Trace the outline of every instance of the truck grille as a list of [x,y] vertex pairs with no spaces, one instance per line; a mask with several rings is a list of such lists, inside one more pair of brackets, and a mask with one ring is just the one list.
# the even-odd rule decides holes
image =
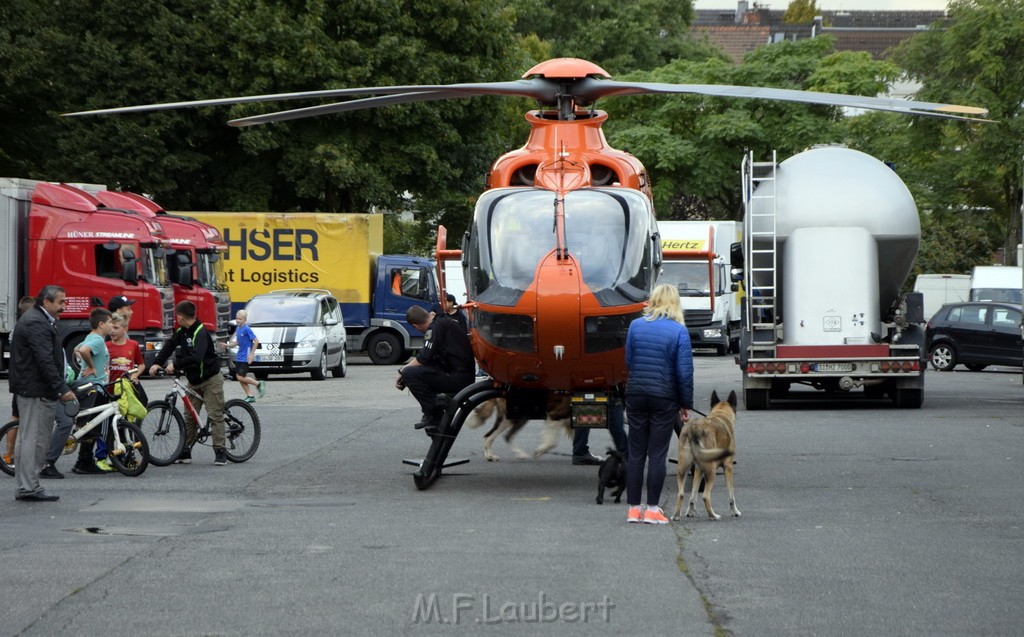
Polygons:
[[684,321],[686,326],[693,327],[708,325],[712,322],[713,315],[711,310],[695,309],[686,309],[684,312]]

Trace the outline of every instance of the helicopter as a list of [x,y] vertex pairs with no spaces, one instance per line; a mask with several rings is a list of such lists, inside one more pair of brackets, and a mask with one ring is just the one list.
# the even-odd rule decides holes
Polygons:
[[532,131],[524,147],[499,157],[492,166],[459,250],[448,248],[447,229],[440,225],[434,251],[444,299],[444,260],[460,260],[466,284],[471,343],[479,366],[489,376],[444,399],[445,412],[428,451],[413,476],[418,489],[427,489],[448,465],[447,456],[467,416],[482,402],[500,396],[507,400],[508,418],[543,418],[552,395],[571,397],[573,426],[607,427],[609,398],[623,393],[627,373],[623,346],[630,321],[640,316],[658,277],[663,257],[652,200],[650,179],[642,163],[633,155],[609,146],[601,129],[608,113],[595,109],[597,99],[622,95],[686,94],[788,101],[984,122],[985,108],[774,88],[616,81],[600,66],[578,58],[557,58],[537,64],[516,81],[338,89],[124,107],[78,112],[68,116],[142,112],[168,109],[296,99],[370,97],[240,118],[227,122],[233,126],[247,126],[391,105],[490,95],[520,96],[535,99],[539,107],[525,114]]

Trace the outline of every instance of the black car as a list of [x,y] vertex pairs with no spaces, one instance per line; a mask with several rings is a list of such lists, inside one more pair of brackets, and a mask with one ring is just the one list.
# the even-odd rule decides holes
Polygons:
[[1022,306],[1017,304],[992,302],[966,302],[943,305],[928,322],[926,333],[930,360],[935,369],[942,371],[950,371],[958,364],[964,364],[970,371],[979,371],[990,365],[1024,366],[1024,343],[1022,339]]

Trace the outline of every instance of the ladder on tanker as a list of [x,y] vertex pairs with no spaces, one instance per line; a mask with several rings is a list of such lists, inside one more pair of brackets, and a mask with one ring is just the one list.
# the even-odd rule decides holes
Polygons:
[[752,357],[776,357],[776,328],[778,317],[778,262],[776,178],[778,166],[775,150],[771,162],[754,162],[752,151],[745,156],[741,167],[744,211],[743,238],[746,258],[745,277],[744,283],[747,295],[745,320],[750,332],[749,344]]

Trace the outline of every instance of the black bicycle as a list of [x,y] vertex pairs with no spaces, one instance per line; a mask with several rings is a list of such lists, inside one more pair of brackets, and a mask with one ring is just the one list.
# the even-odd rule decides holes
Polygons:
[[[148,413],[140,426],[149,444],[149,460],[156,466],[166,466],[176,461],[185,447],[186,433],[183,415],[176,406],[179,397],[197,423],[203,422],[190,397],[202,398],[175,376],[171,391],[161,400],[152,401],[147,405]],[[253,406],[240,399],[226,400],[224,410],[225,432],[225,453],[228,460],[238,463],[248,460],[256,453],[261,439],[260,419]],[[196,444],[212,445],[212,424],[208,417],[204,424],[198,428]]]

